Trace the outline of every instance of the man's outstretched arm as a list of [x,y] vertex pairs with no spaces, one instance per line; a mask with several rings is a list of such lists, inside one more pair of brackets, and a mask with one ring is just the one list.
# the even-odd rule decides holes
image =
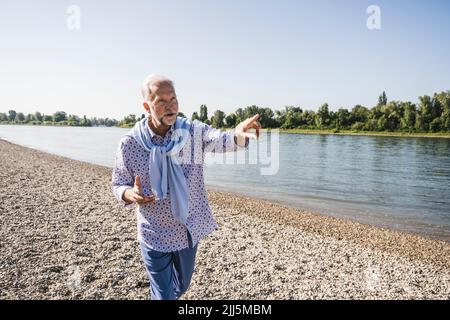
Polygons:
[[[215,153],[230,152],[236,151],[240,149],[248,147],[249,139],[258,139],[259,135],[259,131],[261,127],[257,121],[260,115],[256,115],[250,118],[249,118],[238,124],[235,129],[225,132],[220,131],[219,129],[215,129],[208,125],[204,124],[202,129],[203,145],[204,152],[211,152]],[[247,131],[251,129],[255,129],[257,133],[251,133]]]

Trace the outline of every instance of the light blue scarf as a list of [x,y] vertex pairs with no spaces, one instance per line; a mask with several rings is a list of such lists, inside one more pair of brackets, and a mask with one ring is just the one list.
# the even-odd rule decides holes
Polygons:
[[177,157],[179,152],[184,146],[190,137],[189,131],[191,124],[186,118],[177,117],[171,139],[167,146],[160,146],[153,144],[148,123],[148,118],[145,118],[135,124],[131,131],[126,135],[133,138],[146,150],[150,153],[149,170],[150,181],[153,194],[159,199],[165,199],[169,193],[171,204],[171,210],[174,217],[179,221],[185,225],[188,215],[189,204],[188,201],[188,189],[185,177]]

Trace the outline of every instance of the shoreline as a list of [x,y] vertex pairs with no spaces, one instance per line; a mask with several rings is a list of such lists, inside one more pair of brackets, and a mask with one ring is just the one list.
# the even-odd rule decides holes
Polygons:
[[437,138],[450,139],[450,133],[447,132],[425,133],[395,132],[381,131],[362,131],[340,130],[337,131],[329,129],[322,130],[306,129],[280,129],[279,131],[280,133],[295,134],[323,135],[352,136],[362,136],[385,137],[393,137],[416,138]]
[[[444,241],[377,227],[297,209],[264,200],[221,191],[208,187],[208,195],[212,211],[220,227],[200,243],[196,269],[191,287],[186,295],[185,299],[350,299],[382,299],[425,298],[448,299],[450,295],[450,244]],[[0,176],[2,180],[0,212],[2,223],[0,253],[0,299],[148,299],[148,291],[146,275],[140,257],[136,237],[135,212],[121,208],[111,194],[109,185],[111,169],[50,154],[0,140]]]
[[[422,132],[407,132],[391,131],[393,132],[385,131],[361,131],[343,130],[325,129],[321,130],[315,129],[285,129],[275,128],[273,129],[262,129],[261,132],[269,132],[273,130],[278,130],[279,133],[288,134],[296,134],[319,135],[355,136],[387,137],[421,138],[435,138],[450,139],[450,132],[430,132],[426,133]],[[83,128],[108,127],[106,126],[75,126],[51,124],[22,124],[0,123],[0,125],[35,126],[44,126],[46,127],[50,126],[61,127],[85,127]],[[111,126],[111,128],[129,129],[133,126]],[[230,130],[233,128],[221,128],[221,130]]]

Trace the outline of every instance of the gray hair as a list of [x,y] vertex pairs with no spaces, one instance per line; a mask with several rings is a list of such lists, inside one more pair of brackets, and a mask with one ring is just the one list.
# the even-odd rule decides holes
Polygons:
[[174,84],[172,80],[164,76],[157,74],[152,74],[148,76],[147,76],[143,82],[141,92],[143,97],[145,101],[149,100],[150,97],[152,93],[151,91],[151,87],[155,84],[160,83],[165,83],[171,85],[174,89]]

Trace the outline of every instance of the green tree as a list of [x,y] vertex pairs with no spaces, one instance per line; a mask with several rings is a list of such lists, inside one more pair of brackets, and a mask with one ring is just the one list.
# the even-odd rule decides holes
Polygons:
[[192,121],[196,120],[200,120],[199,116],[197,112],[193,112],[191,119]]
[[338,110],[336,114],[336,128],[339,129],[347,129],[351,126],[352,122],[352,116],[350,112],[346,109],[342,108]]
[[299,116],[299,121],[298,125],[303,128],[313,129],[315,126],[315,118],[316,116],[314,111],[310,110],[304,110]]
[[303,110],[299,107],[289,106],[285,106],[285,109],[280,111],[276,111],[274,115],[273,111],[269,113],[266,109],[261,109],[260,112],[264,116],[260,122],[263,127],[271,128],[275,127],[279,127],[283,129],[289,129],[296,128],[300,126]]
[[35,112],[34,116],[36,120],[36,121],[41,122],[43,121],[43,117],[41,113],[39,112]]
[[378,102],[378,106],[382,106],[387,104],[388,101],[387,98],[385,91],[383,91],[383,92],[379,97]]
[[67,116],[66,112],[62,111],[58,111],[53,114],[53,121],[56,122],[62,122],[67,120]]
[[432,121],[437,118],[440,118],[443,111],[443,106],[441,103],[440,99],[438,99],[438,95],[435,93],[431,101],[431,121]]
[[303,111],[301,108],[292,106],[285,106],[285,109],[281,111],[276,114],[275,119],[270,119],[266,120],[265,127],[271,127],[275,126],[271,124],[271,121],[275,122],[279,124],[278,126],[282,128],[283,129],[291,129],[296,128],[300,125],[300,121],[301,115]]
[[69,115],[67,121],[69,126],[77,126],[79,125],[79,121],[80,121],[78,117],[74,115]]
[[399,103],[392,101],[385,105],[381,106],[381,111],[383,114],[385,120],[384,123],[384,128],[379,127],[379,130],[383,130],[394,131],[398,129],[400,124],[400,119],[401,119],[403,115],[403,111]]
[[0,122],[4,122],[8,121],[8,117],[6,113],[0,113]]
[[378,119],[376,118],[372,118],[372,117],[367,120],[367,121],[364,125],[364,130],[367,131],[378,131]]
[[366,107],[359,105],[357,105],[353,107],[351,111],[351,118],[352,116],[351,122],[354,123],[358,122],[362,123],[366,123],[369,117],[370,112]]
[[356,122],[351,126],[351,130],[356,131],[360,131],[364,130],[365,126],[365,124],[361,122]]
[[[382,109],[382,106],[378,105],[369,110],[369,113],[368,118],[365,124],[365,130],[372,131],[376,131],[385,130],[384,126],[385,118],[384,113]],[[380,121],[381,117],[384,116],[383,120]]]
[[296,127],[295,115],[293,111],[288,109],[287,109],[284,114],[283,118],[284,120],[280,127],[283,129],[292,129]]
[[438,94],[437,94],[436,98],[440,103],[442,107],[442,112],[440,117],[441,117],[442,130],[445,130],[450,131],[450,91],[446,91],[448,92],[442,92]]
[[88,127],[92,126],[92,124],[90,120],[84,115],[80,122],[80,126]]
[[116,119],[110,119],[106,118],[105,121],[105,125],[109,127],[115,126],[119,123],[118,122]]
[[429,126],[432,120],[432,109],[431,100],[430,96],[423,96],[419,97],[419,105],[417,114],[416,118],[416,122],[415,126],[417,130],[421,131],[425,131],[425,132],[429,130]]
[[442,131],[443,127],[442,123],[442,119],[439,117],[432,120],[429,127],[431,132],[437,132]]
[[234,128],[237,124],[237,117],[235,113],[231,113],[225,117],[225,126],[229,128]]
[[200,121],[205,122],[207,119],[208,121],[208,115],[207,106],[205,105],[201,105],[200,108],[199,119]]
[[384,131],[386,129],[385,126],[386,121],[386,117],[384,114],[380,116],[376,121],[376,131]]
[[29,123],[35,120],[35,118],[33,114],[27,114],[25,117],[25,122],[28,123]]
[[262,108],[255,105],[250,105],[252,106],[247,106],[244,110],[240,109],[239,108],[236,112],[237,119],[237,123],[239,123],[250,117],[255,116],[253,115],[259,114],[260,117],[259,117],[258,121],[264,129],[265,128],[275,127],[278,125],[277,124],[274,117],[274,111],[269,108]]
[[124,119],[123,119],[119,122],[119,126],[124,127],[133,127],[138,120],[135,114],[130,114],[126,116],[125,115]]
[[100,120],[102,120],[95,117],[92,118],[90,118],[91,126],[99,126],[100,124]]
[[337,128],[338,126],[337,112],[335,112],[331,110],[329,113],[330,117],[330,121],[328,127],[331,128]]
[[317,128],[322,129],[327,128],[330,124],[330,115],[329,108],[327,103],[324,103],[319,109],[316,114],[316,124]]
[[276,127],[280,127],[284,124],[286,116],[286,115],[285,111],[281,110],[276,110],[274,119],[276,123]]
[[16,111],[12,110],[9,110],[8,113],[8,120],[11,121],[11,122],[15,120],[17,114]]
[[223,111],[219,110],[216,110],[211,120],[211,125],[215,128],[221,128],[224,126],[225,114]]
[[18,122],[24,122],[25,120],[25,116],[22,112],[18,112],[17,114],[16,112],[16,116],[15,121]]
[[402,102],[403,112],[403,116],[400,121],[400,127],[401,129],[410,131],[414,130],[416,121],[416,106],[410,102],[404,102],[403,104]]
[[243,118],[240,120],[242,121],[259,113],[259,107],[255,105],[251,105],[246,107],[243,112]]
[[239,123],[245,120],[245,116],[244,112],[242,108],[238,108],[235,113],[236,115],[236,122]]
[[258,121],[263,128],[272,128],[276,127],[276,123],[274,117],[274,113],[272,109],[270,108],[258,108],[258,113],[260,116],[258,120]]

